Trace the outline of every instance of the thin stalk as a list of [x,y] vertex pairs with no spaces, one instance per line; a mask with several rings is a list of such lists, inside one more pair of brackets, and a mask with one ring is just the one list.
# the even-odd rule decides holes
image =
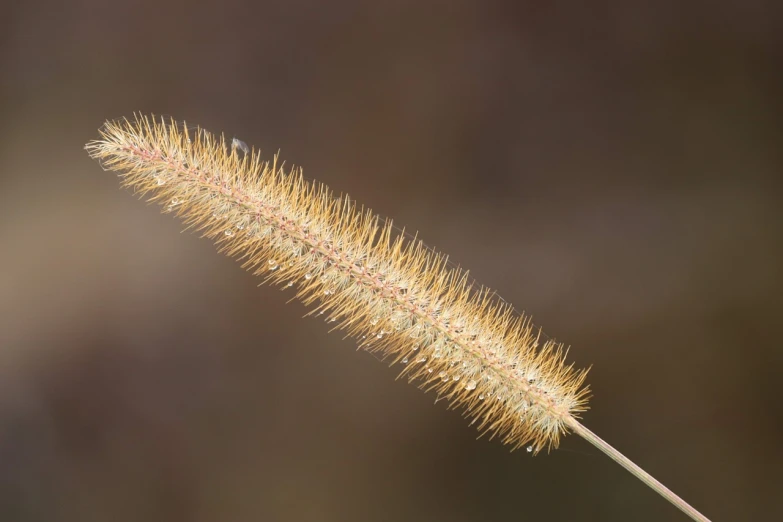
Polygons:
[[677,495],[617,450],[580,423],[575,418],[570,418],[567,422],[568,426],[576,433],[582,437],[615,461],[648,486],[670,502],[694,520],[700,522],[710,522],[709,519],[699,512]]

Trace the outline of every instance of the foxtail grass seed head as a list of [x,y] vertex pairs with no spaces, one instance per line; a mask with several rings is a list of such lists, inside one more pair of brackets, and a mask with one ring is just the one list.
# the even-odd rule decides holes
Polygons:
[[87,144],[86,149],[105,169],[118,172],[123,185],[157,202],[218,244],[221,251],[240,260],[245,268],[284,288],[296,287],[297,297],[314,308],[311,313],[326,315],[327,321],[357,339],[361,347],[402,365],[401,374],[461,407],[481,431],[496,435],[515,448],[529,444],[528,452],[556,446],[570,419],[586,409],[585,373],[565,364],[563,347],[551,340],[542,341],[530,321],[484,287],[476,287],[462,270],[449,266],[445,255],[431,251],[419,240],[408,238],[368,210],[359,209],[347,196],[337,198],[325,185],[304,180],[300,169],[282,170],[275,157],[270,164],[236,138],[229,142],[202,129],[139,115],[133,119],[105,123],[100,139]]
[[693,519],[704,522],[708,519],[577,420],[587,408],[586,370],[576,370],[565,362],[565,351],[559,343],[541,337],[529,321],[489,289],[475,285],[465,271],[450,266],[446,256],[428,249],[420,240],[398,233],[391,223],[358,206],[347,196],[336,197],[325,185],[304,180],[301,169],[284,170],[275,156],[270,163],[238,138],[217,137],[204,130],[167,120],[139,115],[132,120],[106,122],[99,139],[88,143],[85,150],[107,170],[117,171],[124,186],[155,201],[216,242],[220,250],[242,262],[244,268],[285,289],[295,287],[296,296],[316,314],[356,339],[361,347],[401,366],[401,374],[460,408],[481,430],[516,448],[526,445],[528,453],[557,447],[560,436],[570,429],[598,448]]

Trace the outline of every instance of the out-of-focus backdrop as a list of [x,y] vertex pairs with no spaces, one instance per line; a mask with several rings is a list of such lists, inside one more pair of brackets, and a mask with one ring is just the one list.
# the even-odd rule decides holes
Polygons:
[[783,441],[781,307],[783,252],[782,129],[783,25],[773,1],[656,2],[606,1],[555,7],[542,2],[443,1],[221,2],[110,1],[32,1],[3,6],[0,27],[0,515],[2,521],[333,521],[684,520],[683,515],[576,436],[565,439],[560,450],[535,457],[484,439],[456,413],[400,379],[392,369],[345,341],[278,289],[266,287],[174,220],[122,190],[82,149],[105,119],[152,111],[236,137],[286,161],[412,231],[527,313],[551,336],[566,343],[577,366],[594,365],[588,378],[594,394],[585,423],[714,520],[783,520]]

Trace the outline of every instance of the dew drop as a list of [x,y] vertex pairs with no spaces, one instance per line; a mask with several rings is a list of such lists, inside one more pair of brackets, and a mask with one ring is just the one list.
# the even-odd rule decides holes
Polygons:
[[234,137],[231,145],[232,151],[239,149],[246,155],[250,153],[250,149],[246,143]]
[[455,382],[460,380],[460,376],[455,374],[452,379],[454,380],[452,381],[456,381]]
[[427,361],[427,358],[422,356],[423,357],[419,357],[416,362],[423,363]]
[[532,453],[533,449],[533,446],[532,445],[528,445],[526,449],[528,453]]
[[306,273],[304,277],[305,277],[306,280],[310,280],[312,278],[312,274],[308,273]]
[[480,394],[479,397],[480,400],[484,400],[485,398],[484,394]]
[[433,369],[431,368],[427,368],[428,373],[433,373]]
[[412,350],[414,350],[414,351],[419,349],[419,345],[417,344],[415,345],[413,345]]
[[402,359],[402,363],[405,364],[409,363],[408,362],[408,358],[406,357]]
[[226,230],[224,233],[226,236],[231,237],[235,234],[234,233],[233,231],[229,229],[230,230]]
[[475,380],[469,380],[465,385],[465,389],[469,391],[475,390],[477,386],[477,384]]
[[445,382],[449,380],[449,376],[448,375],[445,371],[443,371],[439,373],[439,376],[443,382]]
[[161,186],[165,184],[165,180],[159,177],[156,177],[156,182],[158,186]]
[[270,259],[268,262],[269,265],[272,266],[277,266],[277,264],[275,260],[274,259]]
[[293,281],[289,281],[286,286],[287,287],[291,287],[295,284],[294,283]]

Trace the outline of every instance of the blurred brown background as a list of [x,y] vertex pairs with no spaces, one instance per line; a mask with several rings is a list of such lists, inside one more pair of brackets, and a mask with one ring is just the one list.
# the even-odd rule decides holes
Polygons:
[[143,111],[166,114],[280,154],[291,164],[415,232],[534,318],[548,334],[572,346],[571,357],[579,366],[594,365],[589,378],[594,395],[585,423],[714,520],[783,520],[783,446],[781,304],[783,254],[781,156],[783,25],[774,1],[652,2],[607,1],[553,7],[544,2],[421,1],[155,2],[82,0],[74,2],[16,2],[1,9],[0,42],[0,521],[330,521],[685,520],[675,509],[585,442],[569,436],[558,451],[533,457],[481,438],[462,418],[415,388],[324,325],[274,287],[256,288],[257,281],[175,220],[136,200],[81,149],[104,120]]

